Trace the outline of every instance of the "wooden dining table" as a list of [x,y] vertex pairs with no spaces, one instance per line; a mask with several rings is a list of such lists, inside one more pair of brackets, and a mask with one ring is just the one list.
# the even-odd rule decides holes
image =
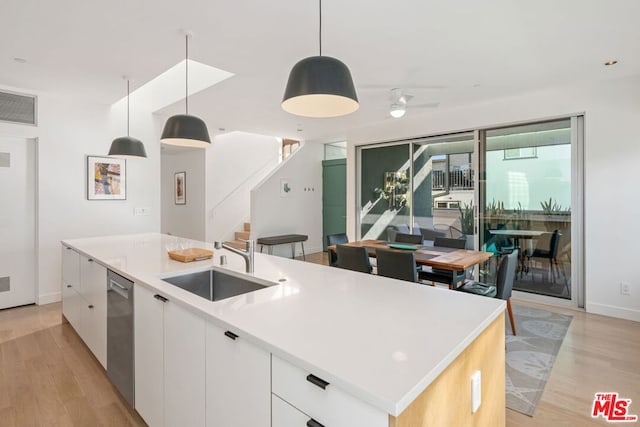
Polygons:
[[[402,246],[412,246],[417,249],[414,251],[417,264],[449,270],[456,271],[466,270],[474,266],[491,258],[493,254],[489,252],[434,246],[402,244]],[[345,245],[366,248],[370,257],[375,257],[376,249],[381,249],[401,251],[407,251],[407,249],[395,249],[389,246],[389,242],[381,240],[364,240],[345,243]],[[328,249],[335,250],[335,245],[327,247]]]

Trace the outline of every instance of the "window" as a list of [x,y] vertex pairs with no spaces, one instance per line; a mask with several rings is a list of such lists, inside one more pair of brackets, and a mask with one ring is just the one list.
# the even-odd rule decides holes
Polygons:
[[519,159],[536,158],[537,154],[536,147],[522,147],[520,148],[513,148],[504,150],[504,159],[507,160]]

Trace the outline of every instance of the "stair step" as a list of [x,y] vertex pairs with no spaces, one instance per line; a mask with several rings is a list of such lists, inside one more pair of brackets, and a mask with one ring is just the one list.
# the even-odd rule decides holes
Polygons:
[[246,249],[246,243],[242,241],[238,240],[235,240],[231,241],[226,241],[225,243],[238,249]]
[[250,232],[248,231],[236,231],[235,234],[235,239],[238,240],[248,240],[250,237]]
[[249,222],[245,222],[244,225],[244,231],[250,232],[251,231],[251,227]]

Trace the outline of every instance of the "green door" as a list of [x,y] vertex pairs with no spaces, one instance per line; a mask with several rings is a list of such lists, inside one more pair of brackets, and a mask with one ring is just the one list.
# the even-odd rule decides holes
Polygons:
[[346,233],[346,159],[323,160],[323,250],[326,251],[326,236],[331,234]]

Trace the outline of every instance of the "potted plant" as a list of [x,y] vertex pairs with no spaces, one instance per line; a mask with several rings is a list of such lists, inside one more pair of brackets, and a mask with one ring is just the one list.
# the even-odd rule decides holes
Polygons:
[[475,232],[474,211],[473,204],[466,204],[465,202],[464,206],[460,206],[458,207],[460,215],[461,231],[466,237],[466,247],[469,249],[473,248],[473,240]]

